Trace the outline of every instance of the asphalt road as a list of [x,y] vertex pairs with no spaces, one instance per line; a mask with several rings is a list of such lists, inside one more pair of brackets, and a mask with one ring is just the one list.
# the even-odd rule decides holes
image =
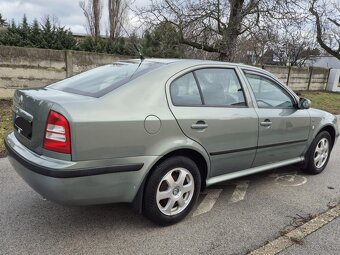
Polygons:
[[[280,232],[294,223],[294,218],[307,217],[328,210],[328,203],[340,203],[340,141],[334,149],[327,168],[321,175],[311,176],[303,174],[295,167],[288,167],[246,177],[235,181],[213,186],[207,191],[207,195],[201,195],[198,207],[206,202],[211,190],[221,190],[215,200],[211,209],[204,213],[188,217],[182,222],[173,226],[163,228],[156,226],[140,215],[133,212],[128,205],[123,204],[83,207],[66,207],[42,200],[14,171],[6,158],[0,160],[0,254],[244,254],[279,236]],[[315,237],[311,235],[309,244],[289,248],[282,254],[301,254],[301,250],[311,249],[317,252],[319,246],[309,246]],[[335,221],[324,230],[336,238],[334,231],[339,231],[339,224],[332,228]],[[241,190],[236,189],[238,183],[248,184]],[[332,246],[334,242],[322,243]]]

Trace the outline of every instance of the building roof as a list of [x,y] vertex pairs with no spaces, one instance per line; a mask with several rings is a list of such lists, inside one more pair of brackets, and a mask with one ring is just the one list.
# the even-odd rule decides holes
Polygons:
[[312,56],[310,60],[306,61],[306,65],[309,66],[319,67],[336,69],[340,69],[340,60],[333,56]]

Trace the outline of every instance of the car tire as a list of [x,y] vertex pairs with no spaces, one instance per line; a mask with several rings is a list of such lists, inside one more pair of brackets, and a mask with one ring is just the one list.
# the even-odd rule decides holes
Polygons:
[[331,153],[332,145],[333,147],[332,140],[330,134],[326,131],[322,131],[316,136],[311,145],[307,153],[305,165],[303,169],[306,173],[315,175],[321,173],[326,167]]
[[177,223],[187,216],[196,202],[200,192],[201,182],[200,172],[194,161],[184,156],[175,156],[165,160],[158,165],[147,180],[145,190],[143,202],[143,214],[150,220],[159,225],[169,225]]

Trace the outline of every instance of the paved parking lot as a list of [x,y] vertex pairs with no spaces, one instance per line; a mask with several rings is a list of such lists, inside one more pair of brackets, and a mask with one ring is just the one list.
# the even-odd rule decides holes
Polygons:
[[[44,200],[36,193],[28,187],[12,168],[6,158],[0,160],[0,254],[192,254],[244,254],[279,236],[280,232],[294,223],[294,218],[308,217],[327,210],[330,203],[340,203],[340,142],[335,146],[328,166],[322,175],[312,176],[302,174],[297,167],[288,167],[250,176],[213,186],[200,196],[200,200],[192,215],[179,224],[163,228],[156,226],[131,210],[128,205],[123,204],[83,207],[66,207]],[[323,228],[307,238],[305,244],[290,247],[282,254],[301,254],[301,251],[318,251],[318,246],[311,246],[310,240],[317,239],[319,231],[323,231],[333,236],[339,227],[339,219]],[[320,247],[325,255],[325,248]],[[329,246],[331,252],[335,249]],[[330,246],[335,244],[329,241]],[[327,242],[322,243],[327,246]]]

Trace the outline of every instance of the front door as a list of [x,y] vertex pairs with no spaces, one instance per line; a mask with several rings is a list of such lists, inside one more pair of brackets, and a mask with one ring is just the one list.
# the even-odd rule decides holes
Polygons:
[[234,68],[204,68],[189,72],[172,81],[170,85],[170,90],[171,100],[170,107],[179,124],[185,135],[189,137],[202,145],[210,155],[211,163],[211,172],[210,177],[225,174],[231,172],[249,168],[251,166],[255,156],[258,136],[258,118],[254,108],[248,107],[246,97]]
[[256,110],[259,117],[259,133],[258,148],[253,167],[291,159],[303,156],[306,149],[310,128],[310,117],[308,110],[298,109],[296,100],[287,89],[277,82],[269,77],[255,72],[249,72],[245,71],[245,74],[252,90],[258,107]]

